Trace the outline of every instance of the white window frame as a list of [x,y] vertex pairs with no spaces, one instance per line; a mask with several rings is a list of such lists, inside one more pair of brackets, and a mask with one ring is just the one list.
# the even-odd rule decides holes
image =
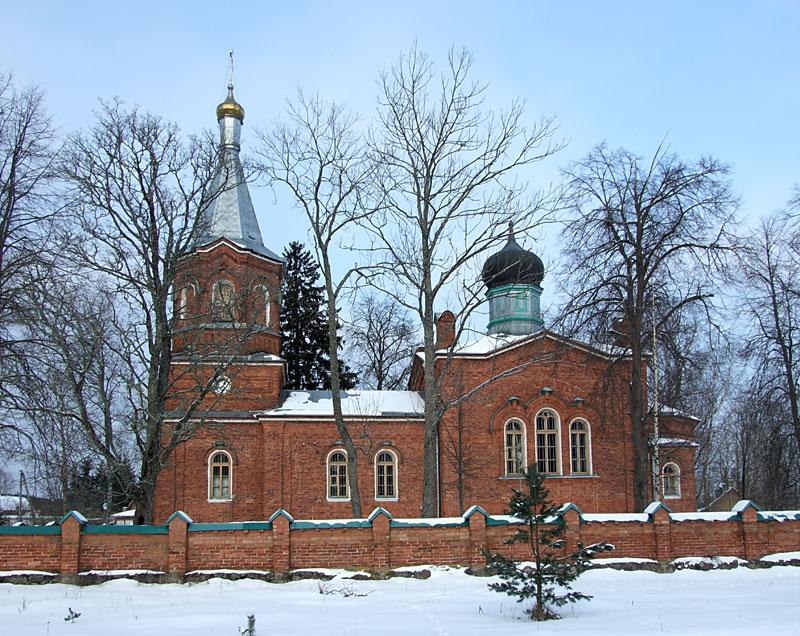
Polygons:
[[[526,426],[524,422],[518,418],[511,418],[504,424],[503,433],[503,473],[505,477],[522,477],[523,473],[527,468],[527,435]],[[520,428],[519,433],[521,437],[520,444],[521,456],[519,460],[519,466],[520,470],[517,472],[509,472],[508,468],[509,458],[509,446],[508,442],[509,428],[510,424],[519,424]]]
[[535,441],[535,447],[537,470],[539,467],[539,425],[538,427],[539,419],[543,413],[550,413],[554,416],[555,426],[555,451],[556,471],[538,471],[542,474],[547,475],[554,475],[558,476],[563,474],[563,470],[561,454],[562,447],[561,434],[561,421],[559,413],[554,409],[546,406],[538,411],[534,419]]
[[[661,485],[661,489],[664,499],[681,499],[681,470],[678,464],[674,462],[668,462],[663,465],[661,477],[662,482]],[[667,479],[674,479],[677,486],[676,490],[677,494],[667,494],[666,483],[667,485]],[[667,467],[674,467],[675,473],[667,476]]]
[[[585,418],[577,417],[570,422],[569,429],[569,438],[570,454],[569,458],[570,464],[570,474],[582,476],[593,474],[591,424]],[[573,470],[573,433],[572,426],[578,422],[582,423],[586,426],[584,432],[586,436],[586,456],[587,468],[586,472]]]
[[[326,470],[325,477],[326,499],[331,502],[343,502],[350,501],[350,481],[347,452],[345,449],[337,448],[330,451],[327,455],[325,464]],[[340,452],[344,457],[344,463],[346,486],[346,496],[331,496],[331,476],[330,469],[332,456]]]
[[[220,449],[216,449],[210,453],[207,462],[208,488],[208,501],[213,503],[220,502],[229,502],[233,500],[233,480],[234,474],[233,465],[234,465],[232,456],[228,451]],[[227,458],[228,474],[228,497],[213,497],[213,478],[214,458],[221,454]]]
[[[374,455],[374,492],[376,501],[397,501],[399,498],[399,484],[398,461],[397,455],[393,450],[382,448]],[[379,457],[384,453],[388,454],[392,458],[391,463],[393,471],[393,475],[392,482],[394,494],[390,496],[383,495],[379,495],[378,488],[378,469]],[[349,480],[348,487],[349,489]]]

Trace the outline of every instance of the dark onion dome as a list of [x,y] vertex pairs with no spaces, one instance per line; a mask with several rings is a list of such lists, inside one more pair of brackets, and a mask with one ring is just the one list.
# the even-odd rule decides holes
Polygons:
[[511,284],[540,284],[544,277],[544,265],[540,258],[534,253],[524,249],[515,241],[513,229],[513,223],[509,223],[509,236],[506,245],[498,252],[489,257],[484,264],[482,271],[482,277],[485,284],[489,289]]

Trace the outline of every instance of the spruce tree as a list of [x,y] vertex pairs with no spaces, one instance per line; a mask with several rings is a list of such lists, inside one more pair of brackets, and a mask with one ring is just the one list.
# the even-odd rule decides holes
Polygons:
[[519,563],[498,554],[485,553],[491,566],[496,570],[503,582],[488,584],[491,589],[517,597],[518,603],[534,597],[535,602],[528,612],[532,620],[541,621],[560,617],[553,608],[581,600],[590,600],[591,596],[572,590],[571,584],[586,568],[589,558],[597,553],[614,549],[612,544],[600,543],[585,547],[579,543],[575,552],[564,553],[565,540],[561,537],[564,531],[563,521],[558,513],[559,509],[549,498],[549,493],[544,484],[545,476],[538,472],[536,464],[532,462],[523,474],[528,492],[515,489],[509,503],[511,514],[524,522],[522,527],[507,543],[525,543],[530,547],[533,564],[522,568]]
[[[325,309],[324,289],[318,282],[320,276],[317,264],[310,252],[299,242],[293,241],[284,251],[285,265],[281,288],[281,355],[287,362],[286,388],[311,390],[330,389],[330,363],[328,351],[327,315]],[[346,364],[342,364],[341,377],[341,389],[352,389],[357,377],[349,369]]]

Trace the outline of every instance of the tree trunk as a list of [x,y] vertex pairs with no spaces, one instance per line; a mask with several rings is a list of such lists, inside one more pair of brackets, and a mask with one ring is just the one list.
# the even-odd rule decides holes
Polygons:
[[347,467],[352,513],[355,518],[362,518],[362,510],[358,474],[357,450],[343,417],[341,399],[340,367],[338,353],[338,333],[336,301],[333,288],[330,264],[326,250],[323,255],[323,269],[327,299],[328,340],[330,367],[330,382],[335,424],[347,452]]

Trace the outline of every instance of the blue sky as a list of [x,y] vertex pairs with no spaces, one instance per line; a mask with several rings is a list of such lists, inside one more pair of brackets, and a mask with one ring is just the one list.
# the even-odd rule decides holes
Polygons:
[[[618,2],[443,2],[408,0],[401,2],[35,2],[8,2],[3,9],[4,35],[0,42],[0,68],[14,73],[19,84],[37,83],[46,91],[48,107],[64,132],[89,125],[98,98],[117,96],[178,122],[186,133],[215,126],[214,108],[224,95],[228,49],[235,48],[237,97],[247,110],[244,133],[245,147],[254,127],[268,127],[298,85],[344,102],[367,117],[374,111],[377,75],[414,41],[442,61],[450,44],[468,47],[475,55],[475,77],[490,81],[488,105],[501,106],[516,96],[526,99],[530,116],[554,114],[569,145],[563,152],[526,176],[543,185],[557,177],[557,168],[581,156],[600,140],[647,155],[666,136],[673,150],[687,159],[710,153],[733,167],[734,188],[743,196],[742,217],[753,218],[782,206],[800,177],[797,152],[800,145],[800,1]],[[301,217],[284,214],[285,202],[262,190],[253,192],[266,243],[276,251],[305,232]],[[537,249],[548,263],[558,251],[550,236]]]

